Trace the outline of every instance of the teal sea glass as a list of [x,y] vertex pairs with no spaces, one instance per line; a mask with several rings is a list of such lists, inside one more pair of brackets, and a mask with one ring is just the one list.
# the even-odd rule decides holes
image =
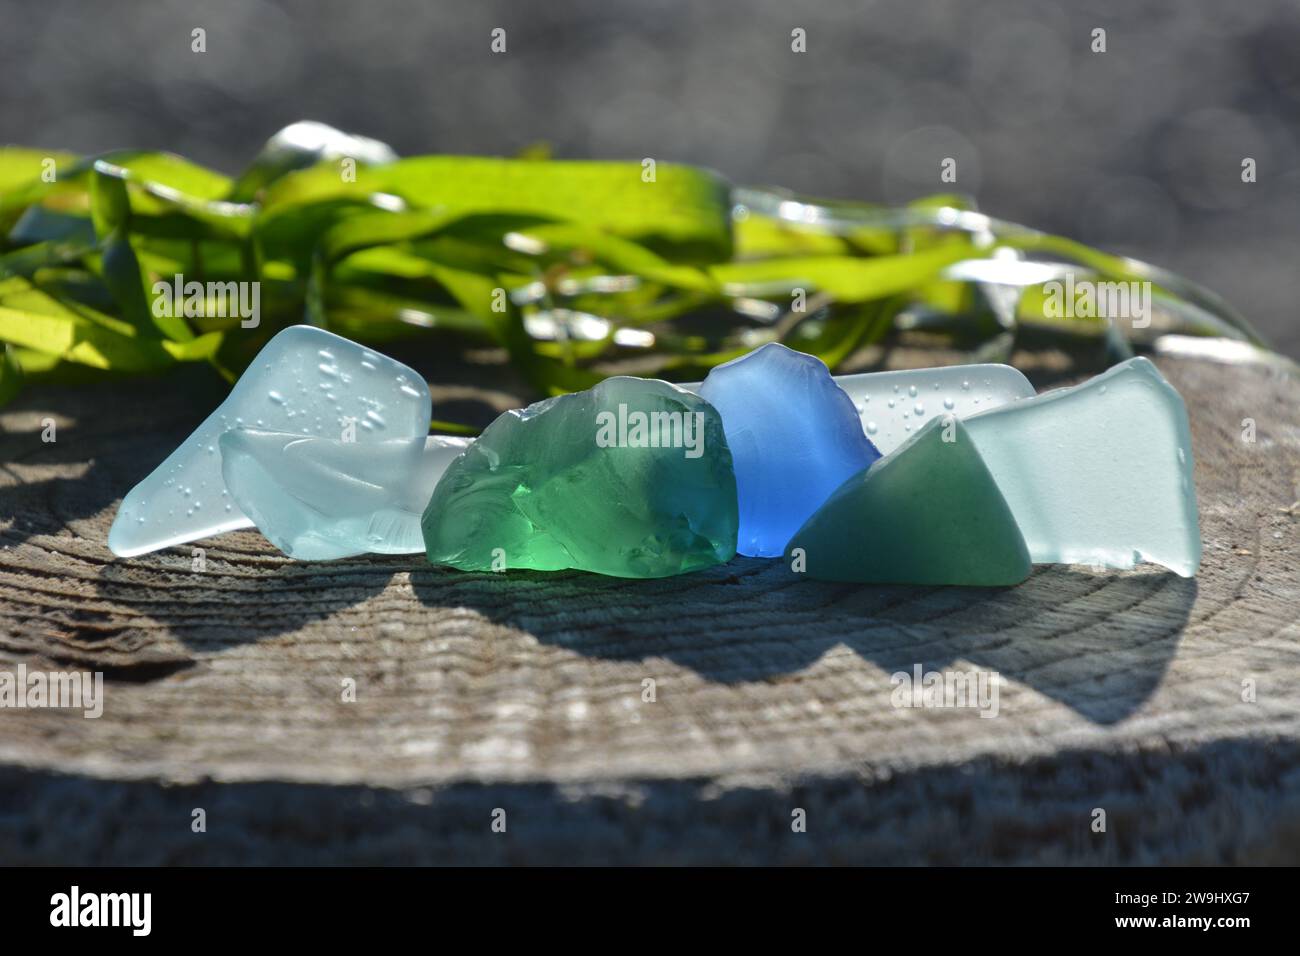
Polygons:
[[892,453],[845,481],[792,537],[785,557],[792,571],[814,578],[849,582],[935,585],[1006,586],[1022,582],[1031,571],[1029,551],[1010,509],[960,419],[931,419]]

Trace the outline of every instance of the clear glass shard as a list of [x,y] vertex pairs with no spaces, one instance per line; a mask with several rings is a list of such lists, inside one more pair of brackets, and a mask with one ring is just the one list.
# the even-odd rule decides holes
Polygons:
[[1077,386],[1056,390],[970,417],[964,422],[1014,515],[1035,563],[1072,563],[1128,569],[1142,560],[1162,565],[1183,576],[1193,576],[1199,567],[1202,547],[1193,477],[1192,449],[1186,409],[1180,396],[1148,359],[1132,358]]
[[303,560],[326,560],[364,553],[405,554],[425,551],[419,520],[447,466],[469,446],[471,439],[445,436],[391,440],[365,444],[276,432],[237,430],[225,433],[220,440],[223,479],[236,503],[253,521],[259,530],[286,555]]
[[229,494],[222,479],[219,440],[224,432],[245,426],[323,437],[342,437],[345,429],[353,429],[357,443],[367,445],[388,439],[425,437],[431,416],[431,400],[424,378],[402,364],[334,334],[306,325],[283,330],[266,344],[220,406],[173,453],[124,497],[109,534],[108,545],[115,555],[129,557],[252,525]]

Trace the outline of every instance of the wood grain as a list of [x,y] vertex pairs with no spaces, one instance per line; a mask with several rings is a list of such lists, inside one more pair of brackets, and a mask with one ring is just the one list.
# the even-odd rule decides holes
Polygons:
[[[0,709],[0,862],[161,862],[1300,862],[1300,565],[1295,548],[1300,450],[1300,381],[1277,368],[1160,360],[1190,405],[1206,560],[1195,581],[1148,567],[1126,573],[1043,566],[1016,589],[873,587],[798,581],[767,561],[745,559],[702,573],[656,581],[624,581],[577,573],[458,574],[408,559],[370,558],[306,565],[283,558],[254,531],[203,542],[205,571],[193,571],[190,547],[117,561],[103,545],[118,500],[200,421],[216,396],[198,382],[166,378],[145,389],[100,385],[30,391],[0,416],[0,668],[102,670],[107,698],[101,719],[59,709]],[[890,675],[919,665],[928,670],[982,668],[1002,675],[997,719],[966,709],[894,708]],[[519,398],[511,384],[490,392],[462,382],[437,394],[440,402],[476,402],[485,417]],[[1036,385],[1080,374],[1042,364]],[[206,810],[207,833],[191,832],[191,810]],[[506,810],[506,833],[490,829],[495,808]],[[791,831],[795,808],[806,811],[807,832]],[[344,678],[356,681],[356,702],[341,700]],[[1106,832],[1092,832],[1094,809],[1106,810]],[[57,423],[57,442],[40,440],[46,419]],[[1245,418],[1256,421],[1256,441],[1242,440]]]

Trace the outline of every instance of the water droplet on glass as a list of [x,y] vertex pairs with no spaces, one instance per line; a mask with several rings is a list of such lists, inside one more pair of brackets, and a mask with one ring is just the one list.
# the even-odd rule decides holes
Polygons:
[[918,391],[915,385],[909,387],[909,395],[912,397],[916,397]]
[[873,421],[869,421],[866,425],[866,430],[869,435],[873,435],[877,433],[878,429],[877,423]]
[[917,402],[914,407],[914,411],[916,415],[921,416],[925,414],[924,406],[922,402]]
[[277,404],[283,405],[285,401],[284,397],[278,392],[273,390],[268,392],[268,398],[273,402]]
[[954,409],[955,405],[954,400],[950,397],[945,397],[943,401],[944,408],[948,410]]

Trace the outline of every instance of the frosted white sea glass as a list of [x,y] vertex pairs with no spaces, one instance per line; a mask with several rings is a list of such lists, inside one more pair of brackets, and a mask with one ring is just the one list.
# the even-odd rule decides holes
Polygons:
[[835,376],[835,381],[853,400],[868,436],[883,455],[893,451],[930,419],[947,415],[962,418],[1035,396],[1034,388],[1020,371],[1007,365],[980,364]]
[[[866,434],[882,455],[893,451],[930,419],[950,414],[962,418],[1035,395],[1033,387],[1021,372],[1009,366],[996,364],[980,364],[833,376],[834,382],[852,398]],[[698,393],[702,383],[689,383],[679,386]]]
[[334,334],[306,325],[283,329],[261,350],[222,404],[177,449],[124,498],[109,534],[108,545],[117,556],[129,557],[253,525],[227,491],[221,473],[220,436],[228,430],[245,427],[292,432],[303,435],[338,438],[350,427],[358,445],[369,445],[387,439],[425,437],[431,417],[431,398],[422,377],[402,364]]
[[225,433],[220,440],[223,477],[233,499],[267,539],[289,556],[304,560],[326,560],[364,553],[407,554],[425,551],[419,520],[447,466],[469,446],[471,439],[439,436],[362,444],[276,432],[239,429]]
[[1193,477],[1192,449],[1186,409],[1180,396],[1149,360],[1140,357],[1128,360],[1079,385],[1049,392],[967,418],[963,421],[1013,513],[1035,563],[1074,563],[1127,569],[1144,560],[1161,565],[1185,577],[1196,574],[1202,550]]

